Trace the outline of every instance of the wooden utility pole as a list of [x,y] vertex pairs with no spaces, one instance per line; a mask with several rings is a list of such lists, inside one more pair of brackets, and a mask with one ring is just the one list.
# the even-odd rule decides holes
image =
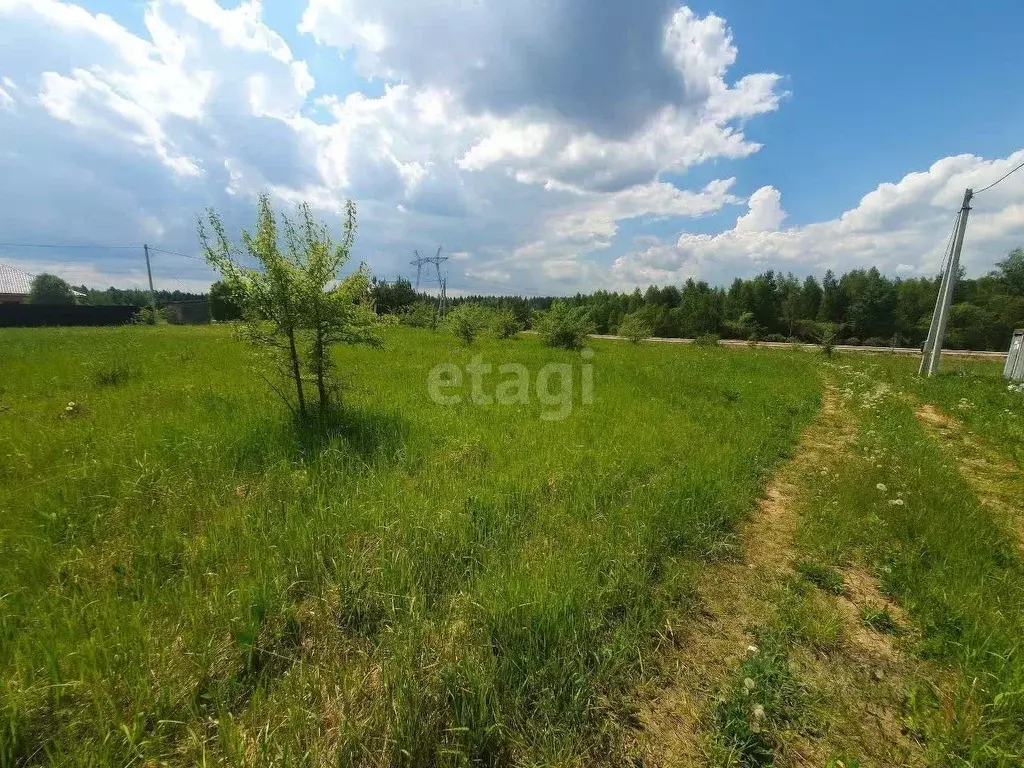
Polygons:
[[938,372],[944,338],[949,316],[953,294],[955,290],[959,267],[959,261],[962,250],[973,191],[969,187],[965,193],[956,229],[952,252],[947,269],[943,276],[925,347],[919,374],[930,377]]
[[144,251],[148,278],[150,297],[151,310],[153,315],[153,322],[156,323],[156,313],[157,311],[151,269],[148,244],[144,244]]

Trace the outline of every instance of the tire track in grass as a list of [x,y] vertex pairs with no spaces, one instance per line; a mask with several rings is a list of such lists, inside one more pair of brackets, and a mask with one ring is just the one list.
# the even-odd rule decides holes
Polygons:
[[957,460],[961,474],[977,495],[982,504],[991,507],[1004,522],[1005,527],[1016,539],[1020,548],[1024,553],[1024,474],[998,450],[965,427],[956,419],[943,413],[933,404],[918,404],[915,409],[915,415],[928,434],[937,440],[944,450],[951,452]]
[[[919,750],[903,736],[895,702],[900,701],[907,660],[888,636],[868,628],[862,618],[869,609],[905,625],[899,608],[881,594],[873,577],[861,569],[844,568],[832,595],[808,586],[793,570],[802,558],[794,540],[800,524],[799,508],[810,478],[840,464],[857,436],[857,425],[836,390],[828,387],[818,417],[804,431],[796,451],[771,482],[753,515],[740,532],[745,561],[720,563],[708,569],[699,584],[701,611],[683,627],[667,627],[666,634],[675,643],[663,660],[662,687],[643,692],[633,752],[641,765],[680,766],[717,764],[740,765],[839,765],[851,747],[870,765],[920,764]],[[804,606],[812,606],[810,617],[793,618]],[[786,709],[808,709],[799,717],[789,718]],[[831,642],[822,638],[835,629]],[[807,623],[803,636],[797,625]]]

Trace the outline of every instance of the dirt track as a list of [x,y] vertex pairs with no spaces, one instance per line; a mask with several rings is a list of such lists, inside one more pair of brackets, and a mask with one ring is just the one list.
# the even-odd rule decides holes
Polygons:
[[[850,352],[885,353],[907,355],[921,355],[921,350],[917,348],[835,345],[833,349]],[[1005,360],[1006,354],[1001,352],[943,349],[943,355],[978,358],[998,359]],[[813,344],[782,342],[757,342],[756,347],[773,348],[798,348],[815,351],[820,349],[819,345]],[[653,337],[645,340],[650,343],[693,344],[695,339]],[[723,340],[718,343],[724,346],[749,346],[750,342],[742,340]],[[623,336],[600,334],[593,334],[590,338],[614,340],[627,340]]]

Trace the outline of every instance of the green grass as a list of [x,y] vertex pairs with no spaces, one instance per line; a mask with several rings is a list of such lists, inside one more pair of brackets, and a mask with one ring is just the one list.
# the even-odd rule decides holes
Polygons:
[[832,594],[841,595],[846,591],[842,574],[836,568],[810,561],[799,561],[795,566],[796,573],[810,583]]
[[874,367],[876,377],[912,394],[918,401],[939,406],[940,410],[965,424],[969,429],[983,436],[1024,470],[1024,394],[1008,391],[1007,383],[1002,377],[1003,361],[965,359],[948,356],[943,359],[941,371],[934,377],[922,379],[917,376],[918,358],[879,356]]
[[714,715],[721,742],[721,754],[716,758],[722,765],[738,765],[747,768],[759,768],[774,765],[776,743],[786,740],[784,734],[799,727],[808,707],[807,692],[795,675],[789,654],[790,639],[776,629],[762,631],[757,637],[757,653],[750,656],[739,666]]
[[730,549],[736,524],[750,512],[764,482],[818,407],[820,359],[800,352],[594,343],[595,401],[562,421],[542,420],[543,405],[439,406],[427,397],[427,372],[440,361],[464,365],[477,353],[491,363],[522,362],[534,374],[549,361],[573,364],[578,388],[580,355],[543,348],[537,339],[480,342],[466,350],[445,335],[407,329],[388,329],[385,349],[339,349],[336,360],[348,385],[345,414],[327,432],[297,429],[249,366],[249,353],[226,328],[8,329],[0,337],[0,765],[224,764],[235,765],[518,765],[616,763],[636,684],[668,612],[685,610],[701,565]]
[[902,631],[897,621],[888,608],[883,608],[879,609],[866,606],[861,609],[861,619],[864,624],[879,633],[891,635],[899,635]]
[[[983,505],[959,472],[955,462],[915,420],[913,391],[931,395],[942,392],[945,382],[916,384],[907,364],[891,361],[847,358],[835,371],[836,381],[861,427],[853,458],[843,460],[838,474],[817,480],[805,506],[801,542],[819,561],[840,564],[853,558],[873,569],[884,591],[898,599],[921,634],[916,653],[958,672],[942,694],[928,684],[910,693],[908,725],[927,746],[930,761],[936,765],[1013,766],[1024,760],[1024,565],[1018,546],[989,506]],[[991,376],[971,384],[978,391],[994,392],[999,380]],[[893,623],[879,616],[863,618],[880,631],[891,631]],[[1001,433],[984,431],[985,436],[997,441]]]

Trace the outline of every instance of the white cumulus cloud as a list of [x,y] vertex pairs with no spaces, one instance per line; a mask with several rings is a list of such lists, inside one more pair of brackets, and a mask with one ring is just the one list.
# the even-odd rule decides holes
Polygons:
[[[676,282],[698,274],[721,278],[768,269],[822,272],[827,269],[841,271],[872,266],[894,273],[923,275],[937,272],[966,187],[981,188],[1024,161],[1024,150],[991,161],[968,154],[941,159],[925,171],[910,173],[895,183],[884,183],[864,196],[856,207],[831,220],[786,228],[781,226],[786,215],[778,189],[763,186],[748,198],[748,211],[737,218],[734,227],[715,235],[682,233],[675,243],[659,243],[618,258],[613,265],[614,278],[623,283]],[[988,272],[996,261],[1024,239],[1024,172],[979,195],[973,202],[961,263],[974,274]]]

